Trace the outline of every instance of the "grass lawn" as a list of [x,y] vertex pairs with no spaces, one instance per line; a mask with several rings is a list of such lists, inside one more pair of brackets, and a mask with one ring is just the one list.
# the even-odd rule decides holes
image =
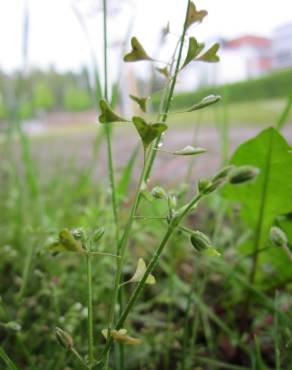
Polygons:
[[[272,100],[257,101],[251,102],[237,103],[233,103],[226,106],[221,102],[212,108],[191,113],[172,114],[169,118],[169,122],[176,124],[189,124],[195,121],[203,123],[221,122],[226,116],[230,124],[245,125],[260,125],[271,126],[276,122],[285,107],[286,103],[286,99],[274,99]],[[291,109],[287,122],[291,124],[292,122],[292,111]]]

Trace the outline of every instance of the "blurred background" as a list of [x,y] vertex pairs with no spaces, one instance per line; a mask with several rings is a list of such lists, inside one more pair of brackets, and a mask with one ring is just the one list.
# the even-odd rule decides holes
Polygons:
[[[72,158],[76,153],[76,148],[81,151],[76,157],[87,160],[90,155],[88,150],[92,135],[92,130],[96,131],[98,101],[103,84],[103,51],[101,2],[94,0],[8,0],[0,2],[0,132],[12,130],[15,118],[19,121],[24,131],[35,137],[54,135],[68,139],[66,151],[57,144],[56,148],[58,155]],[[169,135],[169,145],[181,145],[190,134],[211,150],[215,163],[219,153],[226,157],[235,145],[252,135],[260,127],[273,125],[281,114],[292,91],[292,20],[289,3],[285,0],[279,0],[274,7],[265,5],[260,1],[197,1],[197,9],[207,9],[209,14],[203,23],[192,28],[190,34],[208,45],[215,42],[220,42],[220,64],[191,63],[179,76],[173,110],[182,109],[191,105],[203,97],[212,93],[220,93],[224,101],[217,107],[208,110],[203,114],[170,116],[175,129]],[[128,116],[135,112],[135,103],[129,99],[129,94],[140,96],[153,96],[149,108],[154,114],[157,110],[164,78],[149,62],[123,63],[122,57],[130,48],[130,37],[136,35],[148,53],[157,60],[155,67],[163,67],[169,60],[180,33],[186,5],[182,0],[163,1],[151,0],[109,0],[109,73],[112,105]],[[218,142],[215,130],[220,130],[223,143]],[[286,119],[292,123],[292,116],[288,113]],[[199,131],[194,123],[203,124]],[[288,124],[286,130],[289,138],[291,134]],[[184,130],[176,131],[182,125],[186,126]],[[117,164],[124,160],[118,156]],[[130,144],[132,135],[127,135]]]
[[[82,354],[87,354],[86,331],[87,303],[85,266],[75,254],[52,257],[46,251],[62,229],[81,227],[90,232],[103,225],[106,232],[97,250],[115,253],[115,229],[109,198],[106,143],[103,126],[98,123],[98,104],[104,85],[102,0],[0,0],[0,276],[0,358],[2,346],[21,369],[36,370],[76,369],[74,361],[66,351],[59,351],[54,335],[56,325],[68,331]],[[236,147],[268,126],[277,125],[291,145],[292,139],[292,21],[291,1],[285,0],[270,2],[259,0],[195,0],[198,10],[207,9],[208,15],[201,24],[194,24],[187,33],[208,46],[220,42],[220,63],[191,62],[179,75],[168,121],[169,127],[161,143],[168,152],[191,145],[207,148],[205,155],[189,157],[171,155],[162,151],[158,152],[148,187],[161,186],[179,199],[178,207],[184,204],[187,196],[194,193],[196,179],[213,175],[228,161]],[[292,329],[288,330],[288,314],[291,310],[291,291],[283,289],[278,297],[275,291],[291,281],[289,259],[272,249],[260,270],[267,283],[266,290],[255,290],[257,299],[246,323],[253,328],[243,335],[244,347],[237,347],[242,302],[246,299],[250,261],[249,254],[253,233],[240,218],[238,205],[230,207],[228,201],[216,193],[187,220],[188,227],[206,232],[224,256],[216,266],[193,255],[187,237],[178,232],[164,257],[157,273],[157,285],[146,292],[147,300],[137,305],[129,333],[141,335],[146,344],[128,350],[125,369],[162,369],[169,370],[177,366],[173,360],[180,349],[181,336],[188,331],[188,317],[194,320],[188,362],[200,355],[206,360],[218,359],[227,363],[227,367],[210,365],[209,369],[268,369],[264,366],[257,366],[260,350],[271,369],[282,368],[274,360],[274,343],[280,343],[279,353],[291,358]],[[165,76],[157,71],[169,62],[180,37],[188,0],[108,0],[109,100],[114,110],[126,117],[142,113],[128,95],[151,97],[146,118],[153,122],[158,112]],[[120,227],[128,219],[129,207],[133,199],[132,187],[137,180],[142,161],[141,142],[132,123],[111,124],[114,170]],[[142,199],[141,220],[134,222],[129,251],[129,260],[123,272],[129,278],[139,256],[148,259],[165,231],[165,216],[169,209],[165,201],[152,202]],[[94,268],[94,308],[97,351],[101,351],[103,340],[99,332],[105,328],[115,265],[111,258],[97,259]],[[123,56],[131,51],[131,36],[135,35],[155,62],[123,63]],[[205,109],[189,113],[181,113],[210,94],[221,94],[221,101]],[[291,239],[291,217],[280,221]],[[289,194],[289,190],[281,195],[281,212]],[[274,187],[276,177],[264,176]],[[257,191],[250,200],[259,203]],[[185,59],[188,47],[187,41],[182,55]],[[158,220],[151,222],[146,218],[154,215]],[[290,166],[280,163],[278,171]],[[281,320],[276,311],[279,302]],[[271,205],[266,209],[275,208],[272,196]],[[246,351],[245,344],[252,347],[250,352]]]

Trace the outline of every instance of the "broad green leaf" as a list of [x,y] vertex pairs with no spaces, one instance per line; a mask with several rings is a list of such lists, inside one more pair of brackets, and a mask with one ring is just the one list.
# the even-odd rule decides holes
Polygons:
[[142,140],[144,148],[144,150],[146,150],[153,140],[158,137],[165,131],[167,130],[167,125],[163,123],[160,123],[148,124],[143,118],[139,117],[133,117],[133,122]]
[[[113,339],[120,343],[128,344],[133,345],[137,345],[141,343],[141,341],[139,338],[135,338],[128,335],[126,329],[122,329],[118,330],[111,330],[110,333]],[[105,339],[109,338],[108,337],[108,329],[103,329],[101,332]]]
[[195,4],[192,2],[190,2],[188,10],[187,18],[186,23],[187,28],[188,28],[193,24],[197,22],[201,22],[207,15],[209,13],[205,10],[197,11]]
[[99,103],[101,112],[101,114],[99,117],[99,122],[102,123],[125,122],[129,122],[129,121],[122,117],[121,117],[114,112],[107,101],[103,99],[101,99]]
[[141,61],[145,60],[152,61],[152,58],[148,56],[148,55],[136,37],[132,37],[131,42],[132,49],[130,53],[126,54],[124,57],[124,61],[127,62],[132,62]]
[[188,146],[186,146],[186,147],[180,150],[178,150],[171,153],[174,155],[178,155],[185,156],[196,155],[201,154],[206,152],[206,149],[198,147]]
[[218,57],[217,53],[220,47],[219,43],[216,43],[212,46],[205,52],[199,57],[195,60],[199,61],[213,63],[219,62],[220,60],[219,55]]
[[190,112],[202,109],[206,107],[216,103],[220,101],[221,100],[221,96],[219,95],[210,95],[204,98],[198,103],[194,105],[186,111],[189,112]]
[[145,112],[146,112],[146,108],[147,102],[149,99],[149,97],[138,97],[133,95],[129,95],[131,99],[137,103],[142,111]]
[[186,67],[190,62],[194,60],[203,49],[204,48],[204,44],[202,43],[198,43],[196,39],[194,37],[190,37],[189,39],[189,43],[187,55],[185,60],[181,68],[182,69]]
[[[231,164],[238,166],[251,165],[259,168],[260,172],[255,180],[245,184],[233,186],[227,184],[222,192],[225,197],[241,204],[241,214],[243,219],[254,231],[253,244],[252,251],[255,252],[264,246],[268,239],[269,231],[277,216],[292,212],[292,156],[289,152],[290,147],[282,135],[273,128],[268,128],[252,139],[242,144],[236,151],[231,160]],[[268,264],[272,265],[277,271],[277,279],[286,276],[284,269],[280,267],[287,259],[282,250],[275,248],[270,248],[269,250],[261,252],[259,256],[259,262],[261,267]],[[290,276],[291,276],[291,269],[288,269]]]
[[[146,266],[145,261],[141,258],[139,258],[135,273],[134,274],[130,280],[127,282],[140,282],[142,279],[146,271]],[[152,285],[156,283],[155,278],[151,273],[147,278],[146,280],[146,284]]]
[[167,67],[162,67],[164,68],[156,68],[156,69],[159,73],[163,75],[167,78],[169,77],[169,72]]

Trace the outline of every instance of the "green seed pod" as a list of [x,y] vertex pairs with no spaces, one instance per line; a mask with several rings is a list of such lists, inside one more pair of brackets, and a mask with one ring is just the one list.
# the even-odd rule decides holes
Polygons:
[[196,251],[201,252],[206,249],[211,247],[211,242],[208,236],[203,233],[199,231],[196,231],[192,233],[190,239],[192,244]]
[[99,227],[99,228],[95,230],[92,237],[92,241],[94,242],[98,242],[103,236],[105,231],[104,227]]
[[277,247],[283,247],[287,246],[288,242],[287,236],[286,235],[283,230],[278,227],[274,226],[270,228],[270,239],[273,245]]
[[151,192],[152,196],[157,199],[164,199],[168,196],[167,195],[163,188],[159,187],[154,187]]
[[232,171],[229,179],[230,183],[236,185],[236,184],[240,184],[253,180],[259,174],[259,170],[257,167],[251,166],[245,165],[247,166],[241,166],[237,168],[236,168]]
[[75,239],[75,238],[72,233],[72,232],[67,229],[64,229],[60,231],[59,235],[59,239],[60,243],[64,246],[65,250],[73,252],[79,252],[83,251],[82,245],[80,241]]
[[60,328],[56,326],[55,331],[55,335],[58,342],[63,348],[68,349],[66,350],[72,349],[73,345],[73,340],[71,336],[66,332]]

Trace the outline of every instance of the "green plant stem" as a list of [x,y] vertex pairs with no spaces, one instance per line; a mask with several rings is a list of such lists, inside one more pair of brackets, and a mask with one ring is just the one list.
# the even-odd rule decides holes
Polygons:
[[74,347],[73,347],[69,350],[71,350],[72,354],[76,357],[83,367],[84,369],[88,369],[88,367],[80,355]]
[[274,333],[275,353],[275,370],[281,370],[281,360],[280,351],[279,334],[278,332],[279,328],[279,324],[278,311],[277,313],[278,307],[278,291],[276,291],[275,294],[275,299],[274,306],[275,304],[274,321]]
[[[173,99],[174,91],[179,71],[182,56],[182,52],[184,44],[186,34],[187,30],[187,20],[188,12],[190,4],[190,0],[188,0],[182,35],[180,41],[179,47],[178,56],[176,63],[174,74],[171,79],[171,84],[164,111],[161,117],[161,122],[164,123],[167,121],[168,115],[171,105]],[[156,140],[152,148],[149,160],[147,164],[145,175],[145,182],[149,178],[152,167],[157,154],[156,150],[158,146],[161,139],[161,134]]]
[[[171,221],[165,234],[161,242],[154,253],[147,267],[144,275],[140,282],[138,283],[122,313],[115,327],[116,331],[122,328],[124,323],[135,304],[139,298],[146,284],[146,280],[153,271],[157,264],[160,256],[169,240],[173,234],[179,224],[188,213],[196,206],[203,196],[202,194],[199,194],[193,198],[181,211],[180,214]],[[110,349],[113,340],[110,335],[103,352],[101,356],[106,356]]]
[[90,369],[93,365],[94,357],[93,353],[94,349],[93,330],[93,304],[92,283],[92,256],[87,254],[86,259],[87,275],[88,303],[88,335],[88,351],[89,367]]
[[192,303],[192,293],[195,287],[197,281],[197,277],[195,273],[190,287],[190,288],[187,300],[187,306],[185,312],[184,330],[183,335],[183,340],[181,354],[181,361],[180,370],[185,370],[186,354],[188,345],[189,333],[189,327],[190,311]]
[[[115,232],[117,241],[118,241],[118,218],[117,205],[116,194],[114,173],[113,164],[112,148],[111,127],[110,125],[105,125],[105,130],[107,145],[108,167],[109,178],[110,184],[111,194],[112,208],[115,228]],[[105,100],[108,100],[108,67],[107,47],[108,43],[107,38],[107,1],[103,0],[103,31],[104,53],[104,96]]]
[[[120,241],[118,244],[117,252],[120,257],[117,261],[117,265],[112,296],[111,301],[109,314],[108,329],[109,334],[114,326],[115,314],[115,309],[117,301],[122,302],[118,298],[120,297],[119,292],[120,282],[122,274],[122,269],[124,261],[126,247],[135,217],[140,197],[140,190],[144,179],[145,171],[145,166],[143,166],[138,183],[135,194],[135,196],[125,228],[124,232]],[[108,359],[109,351],[107,351],[105,356],[107,356],[104,369],[108,369]],[[106,345],[105,349],[111,341],[111,337],[108,336]],[[124,365],[121,363],[123,356],[121,356],[120,361],[120,368]],[[123,354],[123,350],[120,350],[120,353]]]
[[282,247],[287,256],[290,260],[292,263],[292,253],[288,246],[289,245],[283,245]]

